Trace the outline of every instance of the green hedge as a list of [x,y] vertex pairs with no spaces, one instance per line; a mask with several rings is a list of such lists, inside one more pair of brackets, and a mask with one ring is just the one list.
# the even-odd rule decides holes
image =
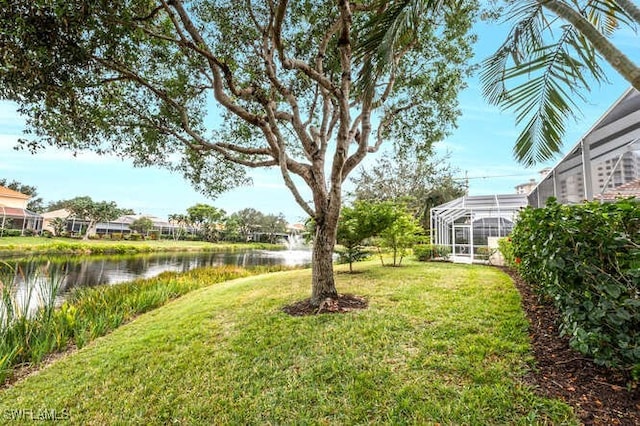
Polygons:
[[438,258],[448,258],[451,252],[451,248],[449,246],[426,244],[418,244],[413,247],[413,252],[415,256],[418,261],[427,261],[432,260]]
[[545,208],[537,209],[528,208],[523,211],[511,237],[513,246],[513,262],[524,279],[556,304],[562,318],[561,332],[569,337],[572,347],[592,358],[599,364],[629,370],[635,379],[640,378],[640,203],[629,200],[603,204],[596,202],[590,202],[579,205],[560,205],[552,200]]

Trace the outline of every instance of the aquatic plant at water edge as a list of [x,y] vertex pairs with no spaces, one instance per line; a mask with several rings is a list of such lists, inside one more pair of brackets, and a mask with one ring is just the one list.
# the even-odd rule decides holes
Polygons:
[[[233,266],[222,266],[213,268],[198,268],[185,273],[165,272],[154,278],[142,279],[116,285],[77,289],[70,294],[66,302],[58,309],[43,307],[30,316],[21,316],[7,327],[0,329],[0,384],[11,375],[12,368],[19,364],[41,362],[47,354],[66,349],[71,342],[81,347],[98,337],[104,335],[137,316],[160,306],[169,301],[196,289],[224,281],[256,274],[289,269],[282,266],[259,267],[247,269]],[[51,288],[56,284],[50,282]]]

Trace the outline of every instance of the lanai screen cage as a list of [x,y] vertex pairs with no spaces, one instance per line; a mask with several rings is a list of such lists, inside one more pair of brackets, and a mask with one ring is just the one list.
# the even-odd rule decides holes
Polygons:
[[42,229],[42,216],[26,209],[13,207],[7,207],[0,204],[0,237],[4,235],[4,230],[9,229],[20,230],[22,236],[27,230],[31,231],[38,232]]
[[617,197],[638,196],[640,192],[640,93],[632,88],[626,91],[554,168],[550,170],[529,196],[529,204],[535,207],[543,207],[549,197],[555,197],[559,203],[566,204],[579,203],[585,200],[612,200]]
[[431,244],[446,246],[450,248],[451,258],[454,262],[473,262],[481,253],[484,257],[488,253],[489,237],[505,237],[511,232],[520,210],[527,206],[527,196],[519,194],[507,194],[503,195],[473,196],[465,196],[431,209]]

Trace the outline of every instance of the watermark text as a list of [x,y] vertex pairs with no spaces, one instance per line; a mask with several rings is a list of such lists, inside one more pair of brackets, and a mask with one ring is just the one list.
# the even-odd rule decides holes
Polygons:
[[21,408],[17,408],[15,409],[7,409],[1,412],[0,413],[2,419],[6,421],[22,422],[27,421],[61,421],[70,419],[70,412],[67,408],[61,409],[51,409],[47,408],[43,409]]

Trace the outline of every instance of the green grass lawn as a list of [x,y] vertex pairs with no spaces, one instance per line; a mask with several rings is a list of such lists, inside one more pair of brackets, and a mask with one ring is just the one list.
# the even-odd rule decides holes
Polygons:
[[337,273],[339,291],[366,296],[371,306],[366,310],[346,314],[309,317],[291,317],[281,312],[281,306],[309,296],[310,270],[292,271],[238,279],[195,291],[124,326],[0,393],[0,414],[5,422],[25,423],[24,410],[31,410],[34,416],[52,412],[68,414],[71,424],[416,424],[577,424],[570,408],[559,401],[537,397],[520,379],[532,362],[526,330],[527,325],[516,289],[507,275],[490,267],[408,262],[403,268],[384,268],[373,262],[356,264],[357,274]]

